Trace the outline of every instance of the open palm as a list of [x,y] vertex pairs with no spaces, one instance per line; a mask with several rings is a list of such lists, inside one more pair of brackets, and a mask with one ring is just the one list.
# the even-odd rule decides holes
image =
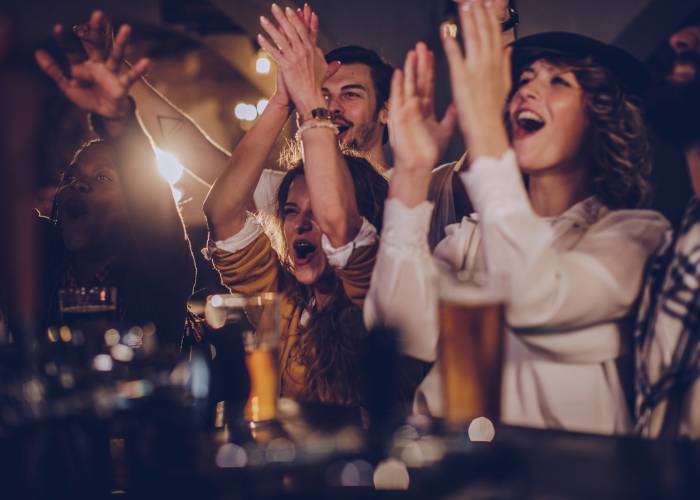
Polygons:
[[[149,64],[148,59],[142,59],[127,72],[119,75],[119,67],[123,58],[123,53],[131,31],[128,26],[122,26],[107,57],[96,51],[91,53],[89,58],[81,63],[71,59],[70,70],[70,78],[65,76],[52,57],[44,51],[39,50],[36,54],[36,60],[43,71],[54,80],[63,93],[78,107],[89,112],[93,112],[108,118],[122,118],[129,112],[130,106],[128,98],[128,92],[131,86],[146,70]],[[62,28],[58,25],[53,32],[58,36],[62,33]]]
[[454,129],[456,118],[455,110],[451,106],[442,120],[438,121],[433,110],[432,99],[433,68],[429,61],[424,59],[427,53],[424,44],[418,44],[416,50],[411,50],[407,55],[403,71],[397,70],[392,79],[389,113],[389,121],[390,141],[394,155],[396,168],[430,172],[440,158]]

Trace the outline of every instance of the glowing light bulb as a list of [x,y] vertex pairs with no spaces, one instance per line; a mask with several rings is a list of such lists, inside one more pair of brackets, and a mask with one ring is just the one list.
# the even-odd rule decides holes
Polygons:
[[184,168],[173,154],[156,148],[156,157],[159,174],[172,185],[178,182],[181,178],[183,174]]

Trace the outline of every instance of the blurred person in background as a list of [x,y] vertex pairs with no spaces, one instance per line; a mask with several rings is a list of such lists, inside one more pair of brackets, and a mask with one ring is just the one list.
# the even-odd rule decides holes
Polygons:
[[637,428],[643,437],[685,438],[700,439],[700,16],[696,13],[688,23],[670,36],[662,67],[657,72],[648,103],[651,123],[662,139],[684,150],[693,192],[681,224],[673,240],[669,240],[666,250],[649,270],[647,284],[640,309],[639,322],[635,336],[637,360]]
[[[39,65],[73,104],[89,113],[94,130],[100,138],[86,143],[77,150],[70,165],[65,169],[50,218],[38,217],[43,244],[44,317],[45,325],[57,325],[59,320],[58,289],[114,285],[118,289],[117,320],[133,325],[154,324],[161,347],[179,349],[185,323],[187,300],[192,292],[195,270],[189,243],[169,185],[158,173],[153,148],[138,119],[134,102],[128,95],[129,89],[148,67],[148,60],[140,60],[127,72],[120,75],[118,71],[131,28],[123,26],[117,35],[110,53],[104,57],[96,55],[80,63],[72,63],[70,77],[65,76],[52,57],[45,51],[37,51],[36,58]],[[63,28],[56,25],[54,33],[59,36]]]

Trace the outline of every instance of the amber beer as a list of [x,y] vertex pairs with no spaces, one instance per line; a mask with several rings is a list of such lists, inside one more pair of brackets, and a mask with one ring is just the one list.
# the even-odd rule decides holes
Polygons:
[[280,310],[279,297],[274,293],[263,293],[258,295],[247,296],[236,294],[208,296],[205,308],[205,319],[212,328],[219,329],[228,324],[237,324],[243,332],[242,336],[246,354],[245,361],[250,380],[250,394],[244,410],[245,419],[253,423],[273,420],[276,416],[279,393],[279,363],[278,350],[280,338]]
[[480,293],[477,287],[461,287],[452,283],[448,294],[442,289],[439,307],[440,335],[439,340],[440,366],[443,389],[445,419],[448,425],[464,424],[477,417],[484,416],[493,421],[498,421],[500,416],[500,406],[502,370],[504,351],[504,306],[501,293]]
[[275,347],[260,347],[253,350],[246,348],[246,364],[250,377],[250,394],[244,410],[244,415],[247,421],[257,422],[271,420],[276,417],[277,401],[279,392],[278,351]]

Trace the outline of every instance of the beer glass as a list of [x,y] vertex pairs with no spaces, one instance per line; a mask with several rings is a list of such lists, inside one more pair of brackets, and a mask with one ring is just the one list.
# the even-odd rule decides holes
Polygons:
[[274,292],[251,296],[233,295],[215,295],[208,297],[205,309],[205,317],[209,325],[214,328],[220,328],[229,323],[240,324],[244,343],[246,364],[250,377],[250,394],[244,410],[245,419],[253,423],[274,420],[277,414],[277,402],[279,395],[279,344],[280,340],[279,327],[279,298]]
[[500,414],[501,385],[505,338],[504,308],[506,293],[505,280],[484,276],[443,274],[439,280],[439,361],[442,380],[445,421],[449,428],[467,423],[478,417],[486,417],[493,421],[499,421]]

